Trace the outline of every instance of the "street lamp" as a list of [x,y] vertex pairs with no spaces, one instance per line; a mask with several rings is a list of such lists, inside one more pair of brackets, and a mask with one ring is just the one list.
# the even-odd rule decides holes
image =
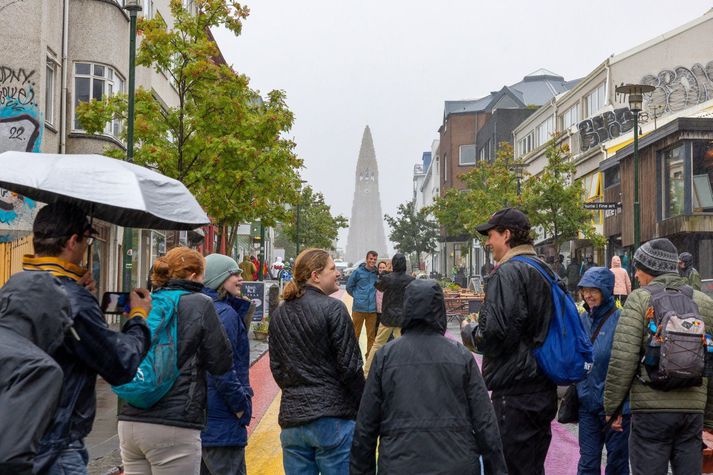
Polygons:
[[301,214],[302,192],[302,185],[308,182],[304,180],[300,180],[299,195],[299,200],[296,206],[296,230],[295,234],[296,240],[295,238],[296,244],[296,256],[298,256],[300,252],[300,218]]
[[638,127],[638,117],[643,105],[643,94],[649,93],[654,91],[655,87],[650,85],[636,84],[623,84],[615,88],[616,95],[621,94],[628,96],[629,106],[634,118],[634,136],[633,146],[634,170],[634,250],[638,249],[640,245],[640,212],[639,189],[639,168],[638,145],[639,128]]
[[124,9],[129,13],[130,19],[130,40],[129,63],[128,98],[127,145],[127,161],[133,162],[134,156],[134,113],[135,91],[135,65],[136,43],[136,25],[138,12],[142,10],[141,0],[125,0]]
[[526,165],[520,161],[514,161],[507,166],[507,167],[515,172],[516,180],[516,192],[518,197],[521,196],[521,181],[523,177],[523,171]]

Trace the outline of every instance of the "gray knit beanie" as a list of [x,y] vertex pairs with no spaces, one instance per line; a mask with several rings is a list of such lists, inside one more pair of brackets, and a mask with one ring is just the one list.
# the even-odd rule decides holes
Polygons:
[[231,257],[219,254],[211,254],[205,257],[206,264],[205,269],[204,286],[216,290],[217,290],[230,275],[242,273],[242,271]]
[[635,252],[634,257],[634,265],[653,277],[668,273],[678,273],[678,251],[671,241],[664,238],[649,241],[640,246]]

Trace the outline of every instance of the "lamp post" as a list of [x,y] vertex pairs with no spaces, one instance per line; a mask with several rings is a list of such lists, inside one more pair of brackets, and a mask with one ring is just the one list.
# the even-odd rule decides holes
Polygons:
[[639,129],[638,126],[638,116],[642,108],[643,98],[643,94],[653,92],[655,87],[650,85],[634,84],[623,84],[615,88],[616,94],[622,94],[628,97],[630,111],[632,112],[634,120],[633,148],[634,170],[634,201],[633,205],[634,223],[634,251],[640,246],[640,212],[639,189],[639,167],[638,144]]
[[134,156],[134,113],[135,91],[135,66],[136,44],[136,25],[138,12],[142,10],[141,4],[141,0],[125,0],[125,4],[123,8],[128,11],[130,18],[130,40],[129,63],[128,96],[128,110],[127,133],[127,161],[133,162]]
[[296,206],[296,227],[295,232],[296,256],[298,256],[300,252],[300,220],[301,216],[302,192],[302,188],[303,184],[308,182],[305,180],[300,180],[299,195],[299,200]]

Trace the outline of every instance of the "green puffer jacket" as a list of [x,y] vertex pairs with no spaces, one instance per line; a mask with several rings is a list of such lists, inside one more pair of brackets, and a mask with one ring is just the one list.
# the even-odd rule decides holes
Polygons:
[[[710,386],[705,378],[703,386],[667,391],[656,390],[642,383],[639,378],[633,379],[636,372],[647,382],[649,376],[640,361],[643,354],[648,336],[645,330],[645,315],[649,306],[650,294],[642,289],[637,289],[630,294],[621,313],[615,333],[605,386],[604,397],[604,407],[607,415],[612,415],[631,388],[630,403],[632,412],[670,412],[705,413],[705,426],[713,428],[713,379]],[[698,306],[700,315],[705,321],[707,333],[713,334],[713,300],[701,292],[694,290],[694,301]],[[687,280],[675,274],[665,274],[655,278],[651,283],[674,288],[679,288],[687,284]]]

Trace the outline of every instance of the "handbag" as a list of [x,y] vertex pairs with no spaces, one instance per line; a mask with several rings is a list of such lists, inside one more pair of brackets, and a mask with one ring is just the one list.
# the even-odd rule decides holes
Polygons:
[[[579,417],[579,402],[577,392],[576,383],[569,386],[561,400],[557,415],[557,421],[562,424],[573,423],[578,423]],[[591,341],[593,344],[604,324],[617,308],[615,304],[612,308],[602,320],[597,327],[591,337]]]

